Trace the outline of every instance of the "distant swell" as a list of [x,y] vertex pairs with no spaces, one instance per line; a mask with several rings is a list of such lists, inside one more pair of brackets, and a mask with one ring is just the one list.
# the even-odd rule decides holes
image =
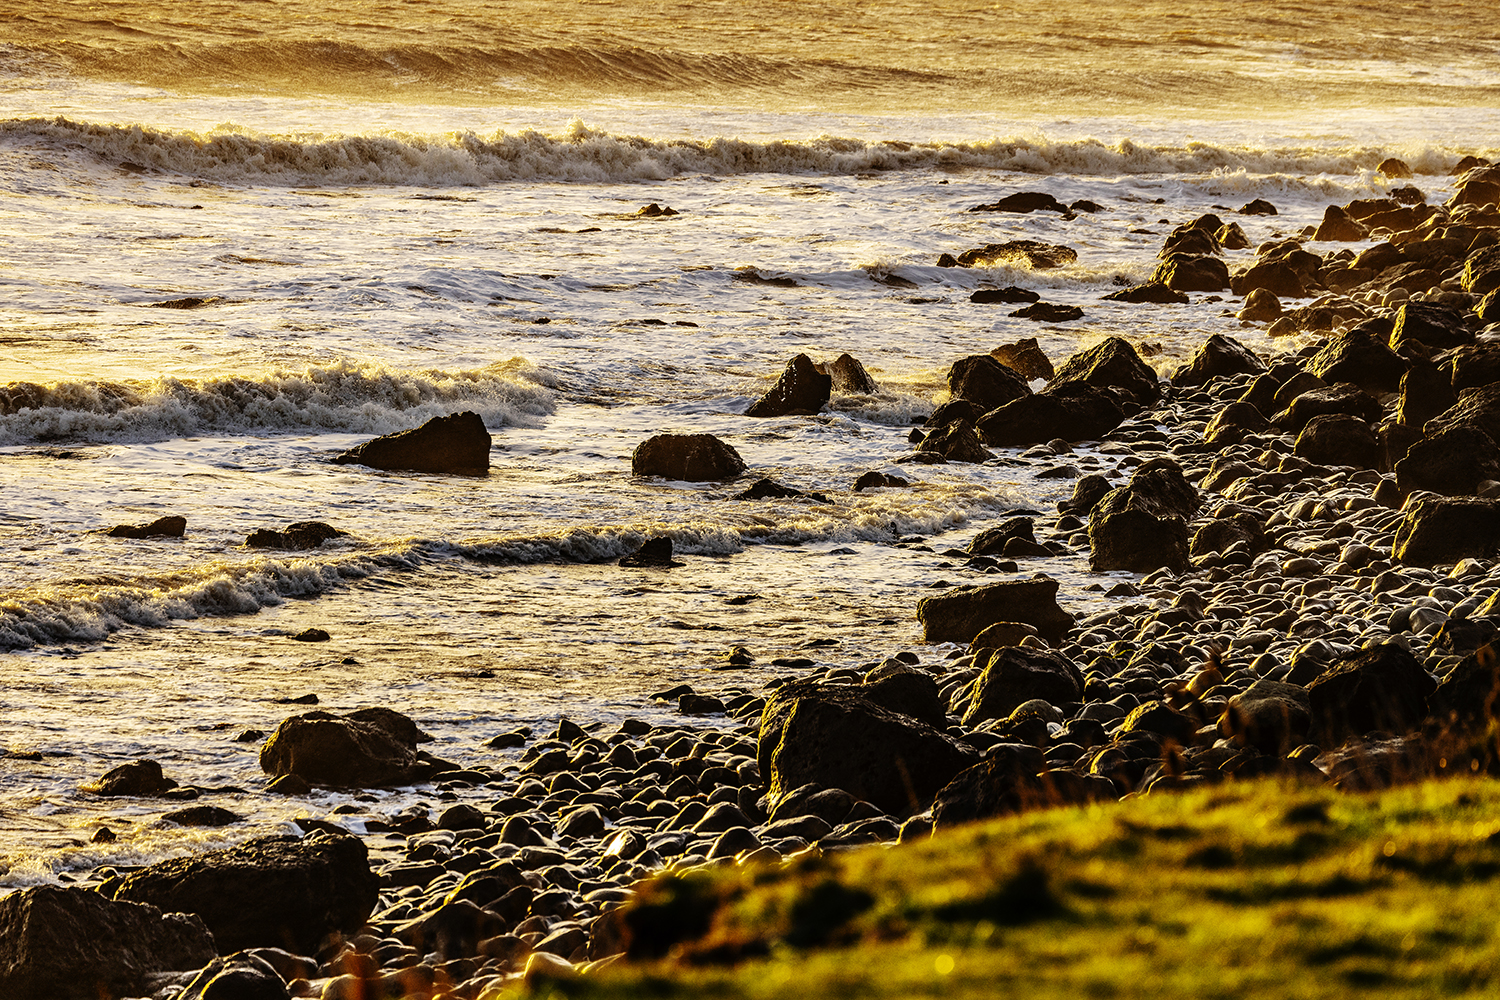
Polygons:
[[[1196,143],[1179,146],[1142,145],[1126,139],[1112,145],[1095,139],[1061,141],[1015,138],[949,143],[822,137],[810,140],[662,139],[601,133],[577,122],[559,136],[527,131],[482,136],[467,132],[439,136],[375,135],[311,140],[220,132],[202,134],[56,119],[0,120],[0,144],[87,152],[102,162],[225,182],[289,185],[385,185],[431,187],[477,186],[514,181],[640,181],[696,174],[733,175],[745,174],[846,175],[872,171],[986,169],[1045,175],[1060,173],[1091,176],[1163,174],[1348,175],[1371,171],[1392,152],[1382,147],[1264,149]],[[1418,173],[1443,174],[1460,158],[1456,151],[1432,148],[1402,152]]]
[[542,375],[519,361],[479,371],[451,372],[401,372],[370,365],[341,364],[251,378],[219,377],[198,381],[169,378],[127,383],[84,381],[50,384],[16,383],[0,386],[0,444],[13,445],[46,442],[142,442],[209,434],[235,435],[266,432],[335,431],[381,434],[406,429],[459,408],[477,411],[491,428],[526,423],[553,411],[553,393]]

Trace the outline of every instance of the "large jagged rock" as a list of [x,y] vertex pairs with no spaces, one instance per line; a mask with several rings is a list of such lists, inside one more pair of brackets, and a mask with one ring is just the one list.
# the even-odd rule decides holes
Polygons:
[[1090,566],[1096,571],[1119,570],[1147,572],[1164,567],[1180,572],[1187,567],[1189,549],[1188,522],[1196,513],[1201,503],[1197,490],[1187,482],[1179,466],[1167,459],[1154,459],[1139,467],[1125,486],[1113,490],[1103,498],[1090,515],[1088,530],[1091,550]]
[[1224,261],[1215,256],[1174,253],[1166,257],[1153,273],[1150,280],[1179,292],[1198,291],[1211,292],[1229,289],[1229,271]]
[[636,447],[632,455],[632,473],[639,476],[656,476],[667,479],[694,482],[717,481],[735,478],[745,471],[745,463],[734,448],[711,434],[659,434],[648,439]]
[[1220,734],[1238,744],[1280,757],[1306,742],[1312,719],[1312,706],[1307,689],[1299,685],[1261,678],[1243,692],[1231,698],[1218,724]]
[[1314,418],[1331,415],[1350,415],[1372,424],[1381,420],[1384,411],[1376,399],[1349,382],[1335,385],[1311,389],[1295,396],[1283,410],[1272,417],[1272,423],[1286,431],[1298,433]]
[[1387,344],[1388,331],[1362,325],[1333,336],[1307,363],[1306,371],[1329,384],[1349,382],[1372,394],[1397,391],[1407,365]]
[[1416,341],[1434,350],[1445,350],[1473,343],[1476,336],[1468,328],[1463,319],[1463,314],[1454,308],[1431,302],[1406,302],[1399,308],[1389,340],[1390,349],[1400,352],[1403,345],[1411,341]]
[[979,407],[981,412],[987,412],[1015,399],[1031,394],[1031,389],[1020,375],[990,355],[972,355],[958,360],[950,368],[947,378],[952,399],[968,400]]
[[1221,448],[1240,443],[1247,435],[1264,433],[1271,426],[1259,409],[1249,401],[1237,400],[1228,404],[1210,420],[1204,431],[1205,444]]
[[73,888],[38,886],[0,898],[0,996],[8,1000],[106,1000],[148,992],[147,977],[160,972],[192,970],[214,959],[214,939],[201,918],[180,912],[164,912],[155,906],[111,900],[96,892]]
[[1308,295],[1299,273],[1282,259],[1258,262],[1232,276],[1230,280],[1230,288],[1235,295],[1247,297],[1256,290],[1263,290],[1279,298],[1302,298]]
[[869,395],[878,391],[878,385],[868,373],[860,361],[847,353],[842,353],[834,361],[822,366],[832,380],[833,391],[855,395]]
[[361,929],[378,901],[380,879],[370,870],[366,848],[360,838],[319,831],[302,840],[287,835],[259,838],[233,848],[160,862],[125,876],[110,894],[116,900],[149,904],[166,911],[198,915],[213,934],[214,945],[220,955],[258,946],[280,948],[295,954],[315,954],[337,933],[351,934]]
[[285,719],[262,747],[259,757],[260,767],[275,778],[293,774],[313,785],[350,788],[381,787],[414,783],[432,774],[433,767],[417,752],[416,743],[432,739],[405,716],[385,708],[365,708],[341,717],[321,710]]
[[1325,215],[1314,236],[1314,240],[1321,241],[1355,242],[1365,240],[1368,236],[1367,230],[1352,218],[1341,206],[1329,205],[1325,211]]
[[1331,750],[1349,740],[1377,730],[1399,735],[1418,726],[1427,715],[1427,700],[1437,685],[1408,650],[1394,643],[1387,642],[1361,651],[1330,666],[1307,687],[1312,722],[1311,737],[1320,746]]
[[337,464],[357,464],[379,469],[469,475],[488,473],[491,439],[481,417],[472,410],[430,419],[418,428],[380,437],[339,454],[333,461]]
[[998,622],[1020,622],[1033,626],[1044,639],[1053,644],[1060,643],[1072,627],[1075,619],[1057,605],[1058,581],[1040,577],[978,586],[961,586],[941,594],[923,599],[917,605],[917,616],[924,629],[924,641],[931,643],[945,642],[968,643],[984,629]]
[[1398,422],[1411,427],[1420,428],[1430,419],[1439,415],[1454,405],[1457,399],[1450,376],[1431,361],[1415,361],[1401,378],[1399,399],[1395,416]]
[[1152,405],[1160,398],[1161,391],[1157,373],[1143,362],[1129,342],[1119,337],[1110,337],[1100,343],[1067,359],[1049,383],[1048,389],[1055,389],[1066,383],[1084,382],[1099,388],[1118,388],[1142,406]]
[[1365,420],[1346,414],[1328,414],[1314,417],[1302,429],[1295,440],[1294,454],[1318,465],[1350,466],[1364,469],[1375,468],[1380,464],[1381,444],[1374,430]]
[[1465,558],[1486,558],[1500,551],[1500,501],[1474,498],[1470,499],[1433,498],[1416,500],[1409,505],[1406,516],[1397,529],[1392,552],[1393,559],[1410,565],[1427,566],[1456,563]]
[[807,354],[799,354],[790,360],[776,384],[747,409],[745,415],[752,417],[776,417],[795,414],[816,414],[829,402],[833,380],[831,374],[820,370]]
[[1050,360],[1040,348],[1036,338],[1023,338],[1015,343],[1002,345],[991,350],[990,355],[1026,379],[1051,379],[1056,372]]
[[1500,480],[1500,445],[1480,427],[1462,424],[1449,427],[1441,427],[1411,444],[1405,454],[1394,466],[1398,486],[1404,495],[1423,490],[1449,496],[1465,496],[1475,494],[1480,483],[1486,480]]
[[[1456,392],[1477,388],[1500,381],[1500,341],[1490,340],[1457,349],[1451,353],[1448,363],[1451,369],[1451,388]],[[1500,319],[1498,312],[1495,319]]]
[[1452,406],[1427,422],[1423,429],[1425,433],[1432,434],[1445,428],[1467,425],[1479,428],[1500,444],[1500,382],[1461,392],[1458,401]]
[[941,456],[949,462],[982,463],[994,457],[983,446],[973,425],[963,418],[949,422],[928,434],[917,447],[917,451]]
[[976,761],[978,755],[946,734],[907,715],[894,712],[870,700],[860,688],[798,680],[776,689],[762,712],[757,751],[759,770],[769,784],[768,798],[773,808],[784,795],[810,782],[845,791],[893,815],[910,815],[927,809],[936,794],[952,777]]
[[1077,666],[1062,653],[1019,646],[1007,646],[987,651],[986,655],[976,656],[976,666],[982,659],[981,673],[965,692],[966,696],[957,706],[965,726],[972,729],[989,720],[1006,718],[1019,706],[1036,698],[1056,706],[1082,701],[1085,681]]
[[1484,296],[1500,288],[1500,244],[1478,250],[1466,259],[1461,278],[1463,289],[1473,295]]
[[1200,386],[1213,378],[1241,374],[1255,375],[1266,371],[1266,364],[1248,348],[1235,339],[1216,333],[1209,337],[1188,362],[1174,373],[1171,380],[1175,386]]
[[1124,412],[1119,402],[1112,393],[1085,382],[1066,382],[1011,401],[984,414],[978,421],[977,430],[982,441],[993,447],[1026,447],[1060,438],[1070,442],[1101,439],[1124,420]]

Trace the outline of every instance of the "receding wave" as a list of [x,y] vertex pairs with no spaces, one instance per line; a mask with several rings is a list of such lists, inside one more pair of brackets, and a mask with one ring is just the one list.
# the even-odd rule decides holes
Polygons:
[[1372,172],[1388,155],[1398,154],[1418,173],[1445,174],[1466,151],[1432,146],[1394,151],[1380,146],[1263,148],[1194,142],[1183,145],[1149,145],[1125,139],[1112,144],[1096,139],[998,138],[968,142],[916,142],[829,137],[802,140],[668,139],[612,134],[575,122],[564,133],[552,135],[530,130],[484,136],[468,132],[429,136],[386,134],[307,139],[218,131],[204,134],[54,118],[0,120],[0,143],[61,151],[82,150],[105,163],[224,182],[282,185],[480,186],[513,181],[629,182],[699,174],[847,175],[875,171],[984,169],[1044,175],[1120,176],[1150,174],[1211,175],[1348,175]]
[[191,380],[164,377],[142,382],[66,381],[47,385],[21,382],[0,386],[0,444],[13,445],[46,442],[134,442],[164,440],[202,434],[286,433],[300,431],[338,431],[382,434],[409,428],[461,406],[479,413],[490,427],[531,424],[554,409],[554,394],[547,377],[524,361],[516,360],[480,370],[407,372],[366,364],[343,363],[254,377],[221,377]]

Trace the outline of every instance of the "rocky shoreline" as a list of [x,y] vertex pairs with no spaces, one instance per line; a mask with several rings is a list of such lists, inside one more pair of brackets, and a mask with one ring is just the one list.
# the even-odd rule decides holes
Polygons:
[[[660,871],[774,862],[818,852],[914,840],[961,822],[1059,804],[1085,804],[1267,774],[1354,790],[1500,768],[1493,730],[1500,609],[1500,306],[1500,170],[1475,164],[1445,207],[1406,195],[1387,206],[1333,206],[1313,239],[1386,239],[1356,255],[1269,244],[1233,274],[1221,258],[1238,229],[1208,215],[1167,237],[1156,285],[1176,293],[1233,291],[1253,316],[1329,336],[1305,351],[1263,357],[1220,335],[1166,382],[1122,339],[1112,338],[1056,366],[1026,341],[953,363],[950,395],[897,462],[1034,462],[1076,487],[1057,511],[1022,511],[934,559],[974,582],[935,594],[917,608],[929,652],[904,652],[854,668],[785,661],[787,673],[756,689],[666,690],[683,723],[500,734],[489,745],[522,748],[517,767],[465,768],[421,752],[421,728],[393,710],[288,718],[260,751],[272,793],[430,783],[443,807],[371,819],[361,841],[331,817],[303,822],[304,833],[134,870],[101,868],[73,887],[31,889],[0,900],[0,991],[9,997],[147,997],[182,1000],[387,997],[478,1000],[532,979],[586,974],[620,958],[654,954],[649,928],[632,920],[633,885]],[[745,463],[722,441],[700,435],[642,446],[636,472],[708,481],[739,477]],[[800,355],[751,415],[817,411],[835,379],[869,379],[852,357],[823,367]],[[1091,585],[1128,603],[1076,620],[1044,560],[1087,552],[1092,570],[1145,574]],[[161,770],[135,765],[101,779],[96,794],[171,794]],[[637,564],[671,566],[671,547],[644,553]],[[1316,294],[1313,304],[1283,313],[1279,298]],[[1169,298],[1148,289],[1128,299],[1144,309]],[[888,475],[868,488],[909,488]]]

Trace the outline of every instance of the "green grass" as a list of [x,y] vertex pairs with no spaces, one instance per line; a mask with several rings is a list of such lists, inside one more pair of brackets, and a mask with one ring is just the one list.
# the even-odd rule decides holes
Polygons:
[[534,996],[609,998],[937,997],[1114,998],[1341,998],[1376,990],[1383,997],[1494,996],[1500,975],[1500,781],[1461,778],[1360,796],[1272,782],[1232,784],[1188,793],[1129,799],[1116,805],[1048,811],[970,826],[898,849],[869,849],[760,867],[655,879],[626,917],[634,935],[631,958],[576,981],[535,983]]

